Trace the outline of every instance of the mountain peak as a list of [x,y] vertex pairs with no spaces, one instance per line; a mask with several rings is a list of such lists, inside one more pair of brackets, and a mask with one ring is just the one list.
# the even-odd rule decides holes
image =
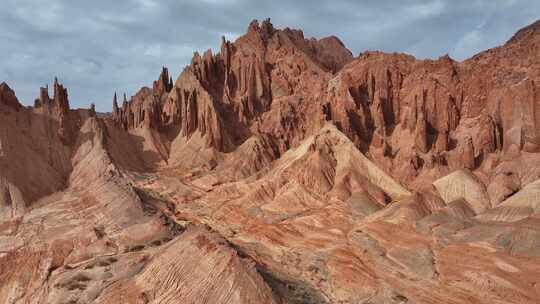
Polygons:
[[516,43],[520,41],[524,41],[532,38],[540,34],[540,19],[533,23],[517,31],[512,37],[506,44]]
[[163,66],[162,69],[161,73],[158,79],[159,80],[154,81],[153,85],[153,89],[156,94],[161,96],[162,95],[169,92],[172,88],[172,82],[169,76],[169,73],[167,68]]
[[16,109],[20,108],[21,106],[17,98],[16,97],[14,92],[9,86],[6,82],[2,82],[1,84],[0,82],[0,104],[5,104]]
[[67,90],[55,79],[52,100],[47,87],[42,88],[35,107],[22,107],[6,83],[0,83],[0,288],[0,298],[35,304],[86,299],[102,303],[167,301],[174,303],[272,304],[296,302],[325,303],[438,303],[450,298],[455,303],[537,303],[540,265],[540,122],[539,23],[519,31],[510,46],[488,50],[468,61],[456,62],[448,56],[423,60],[405,54],[366,52],[355,60],[337,37],[305,38],[302,30],[274,28],[269,20],[251,22],[247,33],[232,42],[222,39],[220,53],[200,52],[173,84],[168,69],[162,68],[158,79],[128,99],[114,93],[112,114],[95,113],[94,105],[88,110],[68,110]]
[[275,30],[270,18],[267,18],[259,24],[259,22],[257,19],[253,19],[250,23],[248,27],[248,32],[253,31],[270,34],[274,32]]

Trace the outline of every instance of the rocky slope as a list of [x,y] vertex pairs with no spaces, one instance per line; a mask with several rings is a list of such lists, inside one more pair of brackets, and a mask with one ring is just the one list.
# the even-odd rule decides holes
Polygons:
[[367,52],[355,58],[336,37],[306,39],[300,30],[274,28],[269,20],[250,23],[246,34],[232,42],[223,39],[219,53],[196,54],[174,83],[165,67],[151,87],[145,87],[120,105],[114,94],[112,114],[104,117],[91,110],[70,110],[67,90],[55,79],[52,99],[43,87],[33,107],[23,107],[7,84],[0,84],[0,303],[535,303],[540,296],[540,205],[538,196],[540,175],[540,96],[540,22],[518,31],[505,45],[481,53],[460,63],[446,56],[433,60],[418,60],[409,55]]

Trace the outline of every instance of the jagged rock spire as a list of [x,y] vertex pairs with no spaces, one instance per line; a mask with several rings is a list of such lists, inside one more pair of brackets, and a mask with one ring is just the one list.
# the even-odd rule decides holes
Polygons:
[[272,35],[275,31],[275,29],[272,24],[270,18],[268,18],[263,21],[260,25],[257,19],[252,20],[249,25],[248,28],[248,35],[254,33],[258,34],[263,41],[267,41],[269,37],[273,36]]
[[63,85],[59,84],[58,79],[59,78],[55,77],[54,82],[54,86],[53,90],[54,94],[53,99],[53,107],[54,105],[56,111],[60,113],[66,113],[70,109],[67,90]]
[[4,82],[3,81],[0,85],[0,105],[4,104],[9,106],[18,110],[21,106],[13,90]]
[[156,95],[160,96],[171,91],[172,87],[172,79],[169,75],[168,69],[166,67],[162,67],[162,70],[160,75],[157,81],[154,81],[153,86],[153,90]]
[[38,101],[38,103],[36,103],[36,106],[47,106],[49,105],[51,101],[49,95],[49,88],[47,84],[45,87],[41,87],[40,89],[40,93]]
[[59,77],[55,77],[53,84],[53,96],[52,100],[49,96],[49,89],[48,85],[43,86],[45,87],[40,87],[39,96],[35,101],[34,105],[36,108],[41,107],[51,108],[55,113],[60,114],[64,114],[68,112],[70,108],[67,89],[63,85],[59,83],[58,78]]

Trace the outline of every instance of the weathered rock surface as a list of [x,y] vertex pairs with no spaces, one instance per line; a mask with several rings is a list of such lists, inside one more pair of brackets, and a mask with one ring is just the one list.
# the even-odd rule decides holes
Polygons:
[[232,42],[223,39],[219,53],[196,54],[174,83],[165,67],[151,87],[144,87],[120,105],[114,93],[112,115],[100,117],[93,107],[88,110],[70,110],[67,90],[55,79],[52,99],[46,87],[41,89],[33,107],[23,107],[7,84],[0,84],[0,303],[451,303],[536,303],[540,295],[540,139],[539,134],[540,26],[538,22],[519,31],[505,44],[458,63],[446,55],[436,60],[418,60],[409,55],[367,52],[354,59],[338,38],[306,39],[300,30],[274,28],[269,20],[250,23],[246,34]]
[[481,213],[487,210],[490,207],[488,195],[484,186],[470,171],[458,170],[440,179],[436,180],[433,184],[438,191],[440,196],[447,204],[461,198],[466,200],[477,214]]
[[215,233],[211,233],[202,228],[190,228],[177,239],[173,241],[151,259],[144,269],[131,280],[125,280],[111,285],[96,299],[96,303],[117,303],[121,302],[138,303],[225,303],[235,304],[248,303],[277,303],[271,290],[257,271],[254,264],[247,260],[243,260],[227,243],[224,239]]

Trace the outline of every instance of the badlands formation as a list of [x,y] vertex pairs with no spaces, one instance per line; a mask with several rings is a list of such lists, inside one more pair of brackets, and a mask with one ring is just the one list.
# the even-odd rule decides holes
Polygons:
[[47,87],[41,89],[33,106],[24,107],[6,83],[0,84],[0,303],[231,303],[313,303],[539,303],[540,297],[540,21],[520,30],[506,43],[459,63],[447,56],[434,60],[419,60],[409,55],[367,52],[354,57],[336,37],[306,39],[300,30],[277,29],[268,21],[251,23],[245,35],[232,42],[223,39],[219,53],[196,54],[174,83],[166,68],[152,86],[143,88],[129,99],[114,97],[111,115],[101,116],[92,109],[70,109],[67,89],[55,81],[51,98]]

